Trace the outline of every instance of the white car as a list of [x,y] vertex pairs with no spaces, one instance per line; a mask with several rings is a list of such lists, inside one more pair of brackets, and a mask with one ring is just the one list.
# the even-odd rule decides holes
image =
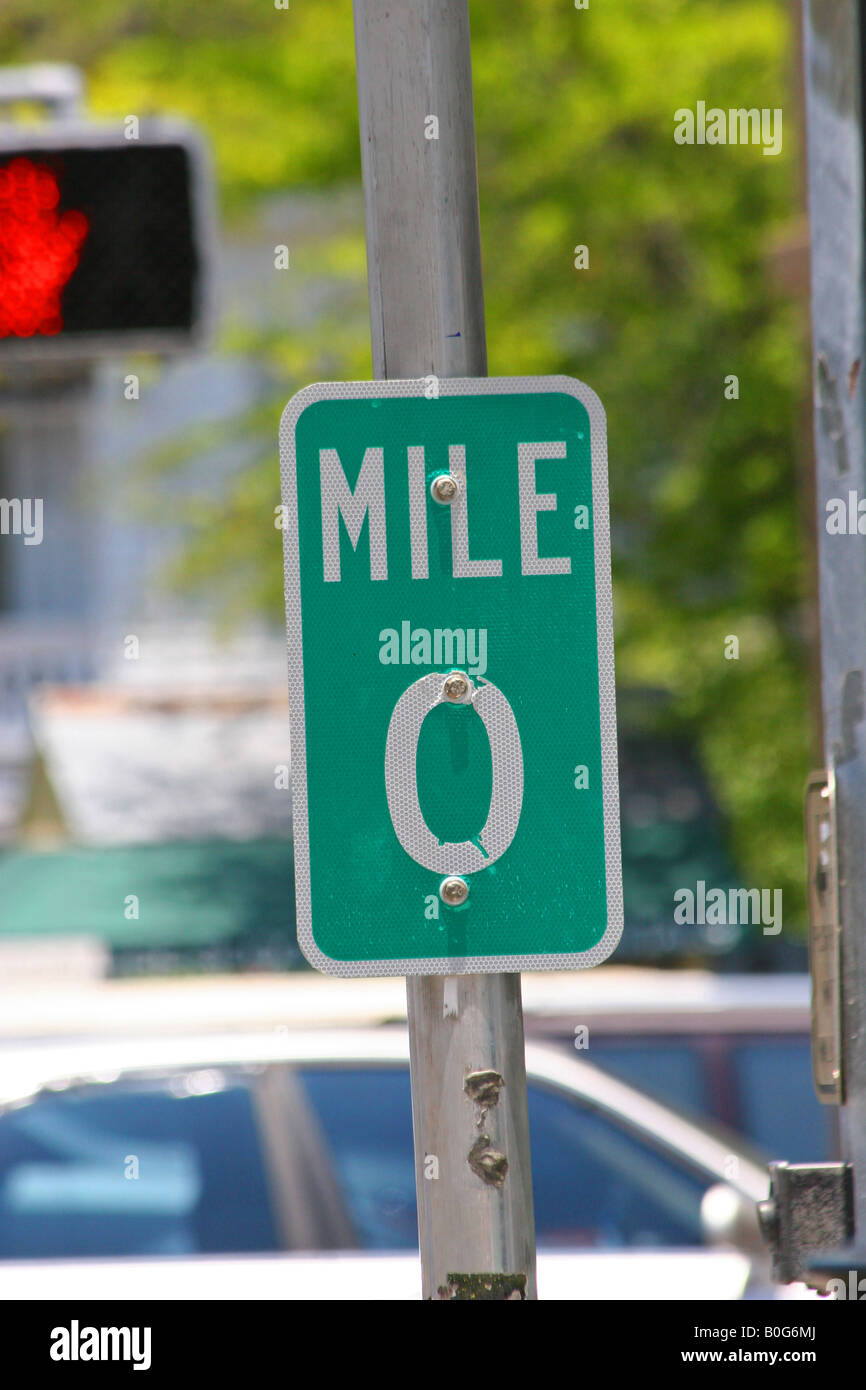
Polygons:
[[[0,1298],[136,1298],[411,1298],[420,1296],[406,1032],[401,1026],[354,1029],[318,1028],[70,1039],[10,1046],[0,1050]],[[754,1207],[768,1192],[767,1169],[733,1140],[718,1136],[578,1057],[544,1043],[527,1044],[527,1061],[540,1296],[548,1298],[706,1298],[773,1297]]]

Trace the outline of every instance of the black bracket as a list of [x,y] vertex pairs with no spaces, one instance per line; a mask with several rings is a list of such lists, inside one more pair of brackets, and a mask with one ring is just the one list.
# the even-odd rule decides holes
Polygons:
[[841,1162],[810,1164],[793,1164],[774,1162],[769,1165],[771,1187],[768,1199],[758,1204],[758,1215],[763,1234],[771,1253],[773,1279],[779,1283],[804,1282],[819,1290],[826,1285],[828,1274],[812,1266],[810,1256],[845,1245],[852,1238],[854,1230],[853,1173],[851,1165]]

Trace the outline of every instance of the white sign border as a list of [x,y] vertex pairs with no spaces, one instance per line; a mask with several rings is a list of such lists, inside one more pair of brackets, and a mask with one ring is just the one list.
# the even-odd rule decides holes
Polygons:
[[543,377],[437,378],[439,397],[488,394],[565,393],[582,402],[590,419],[601,754],[608,923],[602,939],[584,952],[517,955],[342,961],[326,956],[315,943],[312,927],[305,728],[305,718],[295,434],[299,418],[310,405],[323,400],[424,397],[430,378],[356,382],[319,382],[302,389],[287,404],[280,422],[280,442],[291,740],[291,776],[298,941],[303,953],[312,966],[329,975],[348,978],[433,974],[442,975],[592,968],[610,957],[624,928],[620,839],[608,479],[605,411],[597,395],[578,379],[559,375]]

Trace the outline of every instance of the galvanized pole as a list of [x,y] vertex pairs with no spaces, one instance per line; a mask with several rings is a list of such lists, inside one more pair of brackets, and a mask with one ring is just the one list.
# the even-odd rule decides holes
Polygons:
[[[374,374],[377,378],[485,376],[486,357],[468,12],[466,0],[355,0],[355,28]],[[536,1297],[534,1233],[522,1011],[519,974],[407,978],[415,1148],[423,1293],[426,1299],[503,1299]]]
[[[826,767],[835,781],[839,916],[838,1042],[841,1054],[834,1057],[832,1019],[823,1022],[820,1044],[830,1093],[835,1078],[840,1110],[842,1156],[853,1168],[856,1238],[861,1248],[866,1240],[866,675],[866,518],[860,518],[857,503],[866,497],[866,374],[864,370],[866,317],[864,179],[863,77],[866,46],[863,6],[855,0],[805,0],[805,49],[812,276],[812,314],[822,675]],[[813,958],[817,1003],[834,1000],[832,953],[825,949]]]

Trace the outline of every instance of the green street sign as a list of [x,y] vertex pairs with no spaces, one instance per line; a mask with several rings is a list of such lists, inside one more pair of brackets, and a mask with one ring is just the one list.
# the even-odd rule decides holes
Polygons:
[[596,965],[611,955],[622,930],[622,909],[605,416],[592,390],[567,377],[440,380],[313,384],[288,402],[280,431],[292,749],[292,781],[298,932],[303,954],[322,972],[345,976],[563,969]]

